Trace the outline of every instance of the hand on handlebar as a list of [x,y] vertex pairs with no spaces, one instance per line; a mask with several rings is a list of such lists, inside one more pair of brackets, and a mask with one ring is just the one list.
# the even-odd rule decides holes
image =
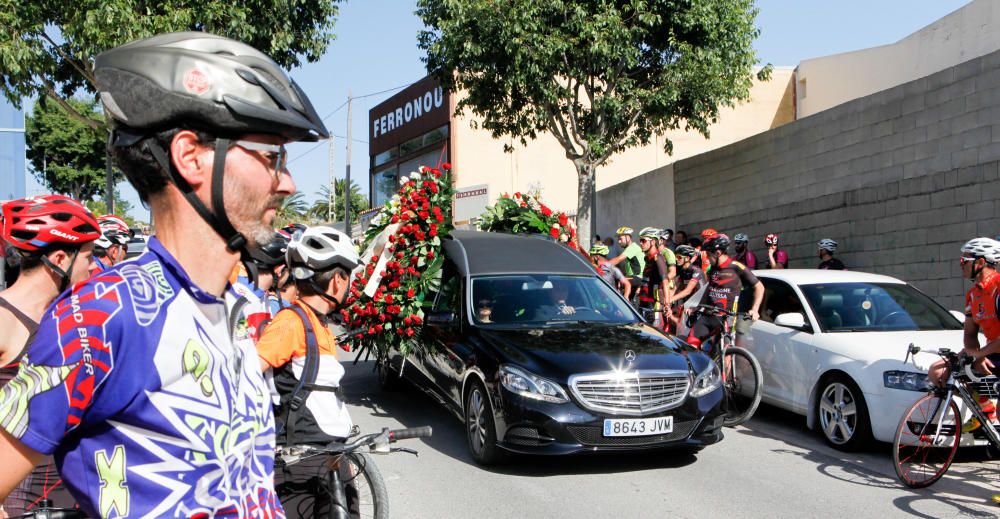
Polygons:
[[993,375],[994,364],[990,360],[990,359],[984,356],[985,357],[980,357],[973,362],[973,368],[976,372],[984,374],[987,376]]
[[759,316],[759,311],[752,309],[750,309],[747,313],[746,315],[750,318],[752,322],[757,322],[755,321],[759,320],[760,314]]

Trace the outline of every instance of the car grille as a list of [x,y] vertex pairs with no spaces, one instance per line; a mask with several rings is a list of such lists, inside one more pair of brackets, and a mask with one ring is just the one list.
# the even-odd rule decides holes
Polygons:
[[981,382],[972,383],[972,382],[967,383],[967,387],[971,390],[976,391],[979,395],[993,399],[998,399],[1000,396],[1000,380],[996,377],[986,377],[981,379]]
[[685,439],[689,436],[698,424],[697,420],[692,421],[674,422],[673,432],[667,434],[635,437],[603,437],[603,427],[597,426],[566,426],[578,443],[587,446],[634,446],[649,445]]
[[570,377],[570,388],[581,405],[590,410],[617,415],[647,415],[679,406],[684,400],[688,392],[690,381],[687,371],[673,370],[669,371],[640,371],[621,373],[610,372],[576,375]]
[[534,427],[516,426],[518,427],[511,427],[507,432],[504,438],[505,441],[513,445],[532,446],[543,446],[551,443],[555,440]]

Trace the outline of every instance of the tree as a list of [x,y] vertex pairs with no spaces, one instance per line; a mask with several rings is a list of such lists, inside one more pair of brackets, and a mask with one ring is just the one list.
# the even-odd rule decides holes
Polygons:
[[9,0],[0,11],[0,57],[2,65],[0,88],[11,103],[20,107],[22,100],[34,97],[46,98],[60,105],[77,119],[95,130],[104,130],[105,123],[99,119],[75,110],[69,99],[80,91],[96,92],[92,69],[94,56],[103,51],[134,40],[166,32],[190,30],[211,32],[245,42],[265,52],[287,69],[299,65],[301,56],[311,62],[320,59],[333,39],[332,31],[340,0],[289,1],[285,0],[258,0],[239,2],[221,2],[213,0],[115,0],[72,2],[39,2],[35,0]]
[[[115,214],[123,218],[130,227],[134,227],[140,221],[131,217],[129,213],[131,212],[132,206],[130,202],[122,198],[120,192],[116,189],[114,195],[114,200]],[[108,213],[107,204],[103,199],[98,199],[94,200],[85,200],[84,205],[96,216],[100,216]]]
[[[66,112],[60,104],[42,98],[35,104],[32,114],[26,118],[26,154],[35,177],[53,192],[62,193],[80,200],[88,200],[104,191],[106,180],[106,138]],[[66,101],[76,113],[95,120],[103,121],[103,117],[97,110],[97,101],[73,98]]]
[[297,191],[284,199],[281,206],[278,208],[275,220],[275,227],[282,227],[291,223],[299,222],[305,217],[308,210],[308,205],[304,198],[305,194],[300,191]]
[[[328,185],[324,185],[315,193],[319,197],[310,210],[310,216],[319,221],[329,221],[329,211],[330,189]],[[358,223],[358,213],[368,208],[368,198],[361,194],[360,189],[352,179],[350,190],[351,202],[351,224]],[[344,221],[345,206],[344,208],[345,179],[335,180],[335,199],[333,215],[333,221]]]
[[[466,92],[455,109],[460,113],[468,108],[495,137],[512,136],[524,144],[542,131],[554,136],[575,166],[579,178],[577,220],[581,244],[588,245],[595,230],[593,216],[596,169],[623,149],[648,144],[652,136],[681,127],[709,136],[708,126],[717,120],[720,106],[730,106],[749,97],[757,59],[751,44],[760,32],[753,24],[757,12],[751,0],[632,0],[581,2],[566,0],[418,0],[417,13],[428,28],[418,35],[428,69],[448,90]],[[769,78],[769,64],[755,75],[761,80]],[[666,139],[665,152],[672,152],[672,143]]]

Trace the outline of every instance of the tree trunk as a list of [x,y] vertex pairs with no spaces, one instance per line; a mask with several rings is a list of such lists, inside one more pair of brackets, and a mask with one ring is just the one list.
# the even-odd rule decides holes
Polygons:
[[580,246],[585,250],[589,249],[596,233],[596,184],[595,180],[596,166],[591,162],[577,158],[574,162],[578,173],[578,205],[576,218],[578,239]]

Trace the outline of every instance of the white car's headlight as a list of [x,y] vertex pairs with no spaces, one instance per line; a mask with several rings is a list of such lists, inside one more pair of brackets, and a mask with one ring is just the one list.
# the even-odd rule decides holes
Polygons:
[[502,365],[500,371],[502,385],[508,390],[521,396],[552,403],[565,403],[569,401],[568,396],[559,384],[526,371],[512,366]]
[[692,385],[690,392],[690,396],[695,398],[703,396],[715,390],[721,386],[722,381],[721,376],[721,372],[718,366],[715,362],[711,362],[708,367],[696,376]]
[[885,388],[925,392],[929,385],[927,373],[921,373],[895,370],[893,371],[887,371],[883,373],[884,384]]

